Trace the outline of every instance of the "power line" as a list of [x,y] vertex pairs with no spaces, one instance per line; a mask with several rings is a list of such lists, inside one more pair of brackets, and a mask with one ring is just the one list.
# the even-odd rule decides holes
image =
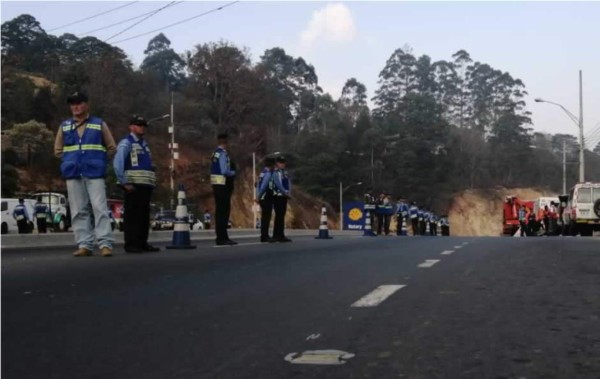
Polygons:
[[89,20],[115,11],[126,7],[138,2],[139,1],[133,1],[118,7],[114,8],[108,10],[76,21],[51,29],[47,30],[47,32],[49,32],[60,29],[80,23]]
[[151,17],[155,15],[161,11],[167,8],[183,2],[184,1],[175,2],[177,1],[173,1],[168,4],[162,7],[157,9],[150,14],[145,17],[141,20],[135,23],[115,34],[104,40],[104,42],[107,42],[115,37],[124,33]]
[[[153,13],[158,9],[153,10],[134,17],[128,18],[124,20],[111,24],[91,30],[84,33],[78,35],[78,37],[82,37],[93,33],[99,31],[108,29],[125,23],[131,21],[135,20]],[[172,5],[176,5],[181,3],[184,1],[180,1],[175,4]]]
[[179,21],[154,30],[143,33],[130,37],[114,42],[112,44],[117,44],[137,38],[150,34],[181,24],[195,19],[218,11],[233,5],[236,3],[240,2],[240,0],[237,0],[216,8],[210,10],[189,18],[185,19]]

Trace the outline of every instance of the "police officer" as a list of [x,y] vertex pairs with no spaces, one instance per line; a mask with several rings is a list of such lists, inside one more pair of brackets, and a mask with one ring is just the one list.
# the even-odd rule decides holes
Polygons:
[[426,208],[419,208],[418,218],[419,220],[419,235],[420,235],[424,236],[426,231],[426,225],[425,218]]
[[151,153],[148,145],[144,138],[149,124],[142,116],[134,115],[129,123],[129,134],[119,142],[116,155],[113,164],[115,173],[119,183],[125,192],[124,206],[125,210],[124,223],[125,252],[130,253],[157,252],[161,249],[148,244],[148,238],[150,218],[150,204],[152,193],[156,185],[155,169],[152,163]]
[[273,240],[276,242],[291,242],[291,239],[287,238],[284,233],[285,225],[285,216],[287,209],[287,202],[291,195],[291,181],[286,170],[286,162],[285,157],[279,155],[276,159],[276,167],[272,175],[272,186],[274,198],[273,204],[275,213],[273,236]]
[[275,164],[275,159],[271,157],[267,157],[265,160],[265,166],[260,173],[256,191],[256,197],[255,199],[256,203],[260,204],[261,210],[261,216],[260,225],[261,233],[260,242],[276,242],[275,240],[269,237],[269,226],[273,209],[274,198],[272,184],[272,176]]
[[450,234],[450,226],[449,222],[448,217],[447,215],[442,215],[439,222],[441,226],[441,232],[442,236],[449,236]]
[[230,215],[231,203],[231,198],[234,187],[235,171],[227,150],[228,144],[228,137],[227,133],[222,133],[217,136],[218,146],[211,156],[210,177],[215,203],[215,219],[216,245],[236,245],[237,243],[229,239],[227,229]]
[[390,196],[382,193],[378,201],[378,235],[382,235],[382,229],[385,235],[389,235],[390,227],[391,217],[393,213],[393,207],[390,201]]
[[211,226],[211,215],[208,209],[205,209],[205,211],[203,217],[203,221],[205,230],[209,230]]
[[39,233],[47,233],[47,220],[49,208],[47,204],[42,201],[42,197],[38,195],[37,201],[34,207],[34,218],[35,216],[38,232]]
[[403,222],[407,218],[409,210],[408,206],[403,198],[398,198],[397,209],[396,208],[397,222],[397,230],[396,232],[398,236],[401,235]]
[[19,234],[25,234],[29,233],[29,223],[30,219],[29,216],[28,211],[24,203],[24,199],[19,197],[18,202],[19,202],[15,207],[13,211],[13,218],[16,220]]
[[108,126],[100,118],[89,115],[88,97],[81,92],[76,92],[67,97],[72,117],[61,124],[57,133],[54,146],[55,156],[62,158],[61,169],[62,176],[66,181],[74,234],[78,249],[73,255],[77,257],[91,256],[96,239],[103,256],[108,257],[112,256],[112,247],[114,240],[108,215],[105,179],[109,156],[116,152],[116,145]]
[[416,202],[413,201],[409,209],[409,213],[412,226],[413,236],[419,235],[419,219],[418,221],[419,213],[419,209],[417,206]]
[[430,235],[432,236],[436,236],[437,234],[437,218],[434,212],[432,210],[429,214],[429,220],[428,220],[430,228]]

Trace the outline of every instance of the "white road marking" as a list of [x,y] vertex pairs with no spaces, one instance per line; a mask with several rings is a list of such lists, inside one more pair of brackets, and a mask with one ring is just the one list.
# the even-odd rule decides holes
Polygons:
[[381,285],[374,290],[368,294],[364,296],[351,305],[351,307],[373,307],[378,305],[385,300],[394,293],[407,285]]
[[354,354],[338,350],[315,350],[313,351],[307,351],[300,353],[291,353],[285,356],[285,360],[293,364],[302,364],[325,365],[341,365],[346,363],[346,361],[354,357]]
[[446,250],[442,252],[441,251],[441,255],[449,255],[455,252],[453,251],[455,250]]
[[454,246],[454,249],[459,249],[463,247],[464,246],[459,246],[461,245],[457,246]]
[[428,259],[429,260],[424,260],[426,261],[418,265],[419,268],[429,268],[436,264],[436,263],[440,262],[440,260]]
[[306,339],[307,341],[310,340],[315,340],[319,338],[321,336],[320,333],[315,333],[317,334],[312,334],[307,337]]

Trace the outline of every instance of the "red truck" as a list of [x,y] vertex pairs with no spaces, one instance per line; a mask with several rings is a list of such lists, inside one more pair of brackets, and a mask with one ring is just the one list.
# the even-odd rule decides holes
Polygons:
[[518,215],[518,211],[523,205],[530,210],[533,210],[534,205],[534,201],[528,201],[522,200],[515,196],[507,196],[503,204],[503,235],[508,236],[512,236],[516,233],[520,226]]

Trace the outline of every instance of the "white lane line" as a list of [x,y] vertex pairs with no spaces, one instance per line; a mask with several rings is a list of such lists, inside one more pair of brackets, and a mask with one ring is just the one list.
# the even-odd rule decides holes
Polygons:
[[373,307],[378,305],[385,300],[394,293],[399,290],[405,287],[407,285],[381,285],[374,290],[368,294],[361,298],[351,305],[351,307]]
[[455,250],[446,250],[442,252],[441,251],[441,255],[449,255],[455,252],[453,251]]
[[429,268],[436,264],[436,263],[440,262],[440,260],[428,259],[429,260],[424,260],[426,261],[418,265],[419,268]]
[[464,246],[458,245],[460,246],[454,246],[454,249],[459,249],[463,247]]

